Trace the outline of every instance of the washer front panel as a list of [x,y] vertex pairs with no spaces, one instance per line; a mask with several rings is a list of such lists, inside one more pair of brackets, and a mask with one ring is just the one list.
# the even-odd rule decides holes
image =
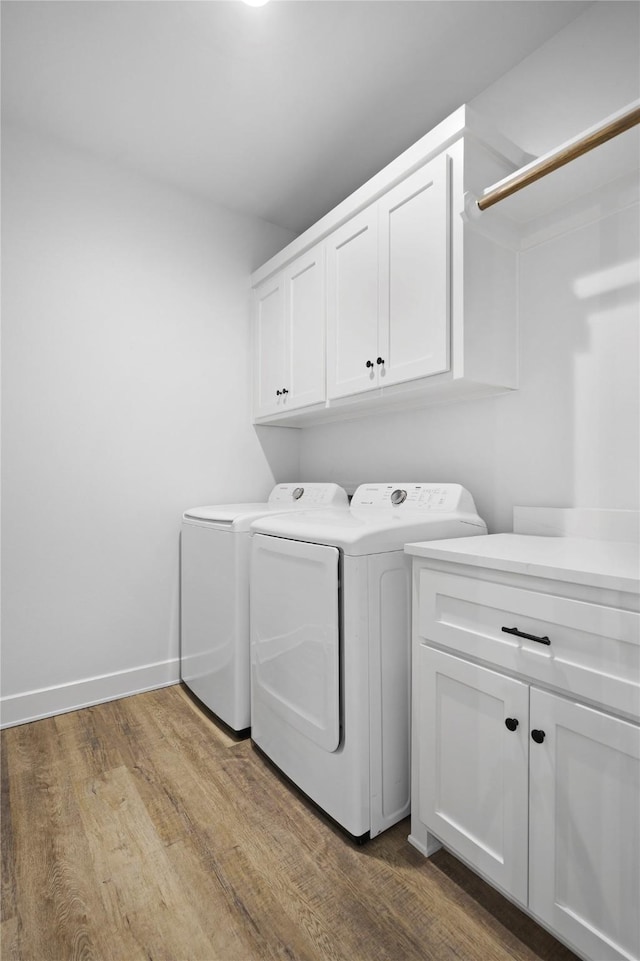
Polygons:
[[314,744],[326,751],[336,751],[340,742],[339,624],[338,583],[339,550],[333,547],[255,535],[251,565],[251,654],[254,703],[266,703],[284,722],[305,735]]

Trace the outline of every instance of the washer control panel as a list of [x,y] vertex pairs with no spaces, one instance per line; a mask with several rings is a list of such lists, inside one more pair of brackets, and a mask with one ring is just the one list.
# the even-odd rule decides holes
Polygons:
[[348,506],[348,497],[344,489],[333,483],[292,483],[290,484],[279,484],[273,489],[269,497],[269,504],[282,506],[288,504],[303,507],[315,507],[319,506],[330,507]]
[[369,484],[361,485],[356,489],[351,502],[351,507],[425,512],[430,511],[452,512],[462,510],[469,510],[469,501],[473,504],[470,494],[458,484],[394,483],[390,484]]

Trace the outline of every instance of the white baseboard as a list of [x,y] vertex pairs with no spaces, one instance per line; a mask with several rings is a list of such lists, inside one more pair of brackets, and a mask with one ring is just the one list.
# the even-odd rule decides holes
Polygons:
[[180,680],[180,663],[178,657],[170,660],[111,674],[80,680],[57,686],[4,697],[0,699],[0,728],[10,727],[59,714],[66,713],[100,703],[175,684]]

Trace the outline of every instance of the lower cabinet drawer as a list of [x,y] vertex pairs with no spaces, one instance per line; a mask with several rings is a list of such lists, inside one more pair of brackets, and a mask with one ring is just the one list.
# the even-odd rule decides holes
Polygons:
[[569,694],[588,699],[635,717],[640,716],[640,615],[636,613],[464,576],[420,570],[418,632],[422,639],[559,688]]

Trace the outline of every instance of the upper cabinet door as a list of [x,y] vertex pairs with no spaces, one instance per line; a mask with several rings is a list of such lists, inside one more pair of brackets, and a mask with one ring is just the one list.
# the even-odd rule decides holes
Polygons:
[[380,293],[379,354],[385,362],[381,368],[380,385],[385,386],[446,371],[450,366],[450,213],[449,158],[445,153],[421,168],[382,197],[379,202],[379,289]]
[[286,340],[286,387],[289,393],[284,395],[286,407],[299,407],[325,401],[325,292],[324,245],[320,244],[293,262],[285,272],[286,318],[287,335]]
[[378,355],[378,335],[377,206],[371,205],[329,236],[327,241],[327,389],[329,398],[342,397],[377,386],[379,366],[376,362]]
[[262,416],[280,411],[283,405],[282,389],[285,385],[285,341],[286,331],[283,275],[280,273],[261,284],[255,291],[254,312],[255,364],[254,387],[255,391],[254,404],[255,416]]

